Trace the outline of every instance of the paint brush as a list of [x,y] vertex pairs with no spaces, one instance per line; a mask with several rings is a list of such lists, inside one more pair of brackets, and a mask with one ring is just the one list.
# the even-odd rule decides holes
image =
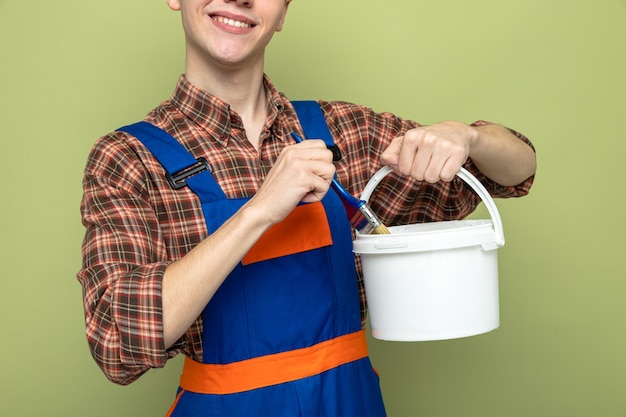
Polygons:
[[[379,219],[367,204],[366,202],[355,197],[348,192],[337,180],[335,175],[331,183],[331,187],[339,196],[345,208],[348,219],[353,227],[361,234],[390,234],[389,230]],[[303,139],[293,132],[291,134],[297,143],[301,143]]]

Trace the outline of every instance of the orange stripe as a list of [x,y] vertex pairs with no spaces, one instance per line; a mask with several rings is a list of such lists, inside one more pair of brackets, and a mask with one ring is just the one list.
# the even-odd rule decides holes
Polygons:
[[368,356],[366,339],[364,330],[338,337],[309,347],[281,353],[263,356],[229,364],[202,364],[186,357],[180,383],[181,388],[188,391],[206,394],[231,394],[287,382],[316,375],[339,366]]
[[170,417],[174,411],[181,397],[185,391],[181,389],[176,398],[174,402],[167,413],[165,417]]

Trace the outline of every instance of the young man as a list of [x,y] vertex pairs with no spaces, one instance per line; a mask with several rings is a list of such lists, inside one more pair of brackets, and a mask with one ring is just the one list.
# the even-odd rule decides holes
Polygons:
[[[179,394],[169,413],[173,416],[383,416],[384,411],[377,378],[369,362],[362,326],[366,311],[359,271],[351,251],[351,229],[342,205],[329,186],[334,175],[353,194],[358,196],[373,173],[385,163],[397,173],[384,181],[371,206],[388,225],[463,218],[474,209],[480,200],[455,174],[464,165],[497,197],[523,196],[529,190],[535,170],[535,153],[525,137],[499,125],[480,122],[470,125],[451,121],[426,127],[354,104],[318,101],[341,158],[337,160],[324,142],[314,138],[295,145],[290,133],[305,136],[292,103],[277,91],[264,73],[264,50],[275,32],[282,30],[290,0],[167,0],[170,9],[180,11],[186,38],[186,67],[171,98],[152,111],[140,127],[127,127],[102,137],[94,146],[86,165],[81,208],[86,229],[82,268],[78,275],[84,290],[87,333],[93,356],[111,381],[128,385],[149,369],[163,367],[168,359],[182,352],[186,358]],[[175,174],[190,167],[198,169],[181,181]]]

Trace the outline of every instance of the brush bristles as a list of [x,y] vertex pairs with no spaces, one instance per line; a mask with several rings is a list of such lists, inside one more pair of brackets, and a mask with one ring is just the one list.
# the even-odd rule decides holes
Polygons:
[[362,234],[391,234],[387,227],[382,223],[367,204],[362,204],[357,212],[350,220],[353,227]]
[[391,234],[390,230],[383,224],[379,224],[381,225],[377,227],[372,231],[372,234]]

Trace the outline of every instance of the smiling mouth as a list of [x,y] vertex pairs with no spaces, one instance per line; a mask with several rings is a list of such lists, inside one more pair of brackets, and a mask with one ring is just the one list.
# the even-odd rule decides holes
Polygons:
[[253,27],[253,25],[248,23],[221,16],[215,16],[211,17],[217,22],[234,28],[249,28]]

